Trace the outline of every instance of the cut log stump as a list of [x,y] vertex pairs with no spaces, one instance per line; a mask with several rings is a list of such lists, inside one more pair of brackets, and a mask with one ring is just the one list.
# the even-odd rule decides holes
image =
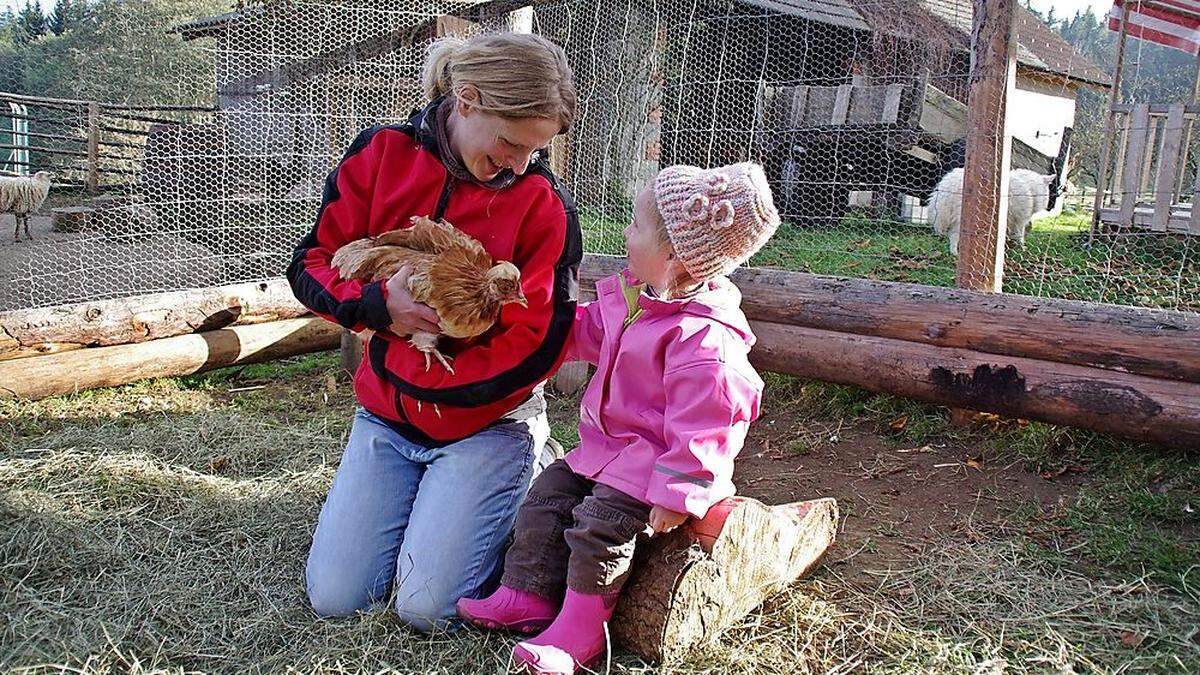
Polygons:
[[614,642],[652,662],[674,661],[694,649],[712,643],[772,595],[783,590],[814,568],[836,537],[839,508],[831,497],[770,507],[750,498],[736,497],[714,506],[708,517],[664,536],[654,538],[636,554],[634,571],[623,592],[611,625]]
[[340,342],[340,367],[339,376],[349,381],[353,381],[356,372],[363,358],[365,346],[362,336],[347,329],[343,329]]
[[589,365],[585,362],[580,361],[564,364],[551,380],[551,387],[554,392],[567,396],[573,396],[582,390],[587,384],[590,377]]
[[62,207],[52,209],[52,230],[58,232],[74,233],[88,230],[96,209],[80,206]]

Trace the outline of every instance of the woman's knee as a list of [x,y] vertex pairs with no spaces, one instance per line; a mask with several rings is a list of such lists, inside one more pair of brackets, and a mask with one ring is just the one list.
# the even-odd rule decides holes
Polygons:
[[416,630],[427,633],[437,630],[451,630],[457,627],[455,604],[458,599],[447,594],[437,595],[427,592],[419,592],[410,594],[398,593],[394,603],[394,610],[400,619]]
[[328,567],[317,564],[310,558],[306,571],[306,589],[309,602],[314,612],[321,617],[330,617],[347,616],[369,608],[376,601],[374,589],[369,588],[353,575],[339,572]]

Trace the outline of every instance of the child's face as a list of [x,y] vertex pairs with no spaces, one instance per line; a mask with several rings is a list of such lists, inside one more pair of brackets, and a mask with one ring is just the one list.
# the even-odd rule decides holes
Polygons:
[[634,201],[632,222],[624,229],[629,268],[633,275],[640,280],[658,288],[665,288],[672,273],[672,259],[669,248],[662,243],[659,238],[660,216],[657,207],[652,186],[648,186],[639,192]]

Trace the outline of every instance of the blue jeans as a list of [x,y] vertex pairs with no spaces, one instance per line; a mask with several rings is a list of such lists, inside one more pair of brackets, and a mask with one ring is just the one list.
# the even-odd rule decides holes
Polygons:
[[477,597],[498,576],[501,560],[518,509],[536,472],[550,459],[543,457],[550,428],[544,415],[522,422],[507,423],[486,429],[466,439],[440,448],[429,448],[409,442],[372,414],[359,408],[338,469],[319,518],[306,567],[307,592],[314,611],[323,616],[348,615],[386,600],[392,593],[396,614],[419,631],[456,627],[454,603],[461,597]]

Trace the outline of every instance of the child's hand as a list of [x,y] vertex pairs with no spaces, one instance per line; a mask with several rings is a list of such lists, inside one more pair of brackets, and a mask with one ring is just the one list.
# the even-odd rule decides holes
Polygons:
[[670,510],[656,505],[651,508],[649,519],[649,523],[656,533],[661,533],[668,532],[679,526],[687,519],[688,515]]

